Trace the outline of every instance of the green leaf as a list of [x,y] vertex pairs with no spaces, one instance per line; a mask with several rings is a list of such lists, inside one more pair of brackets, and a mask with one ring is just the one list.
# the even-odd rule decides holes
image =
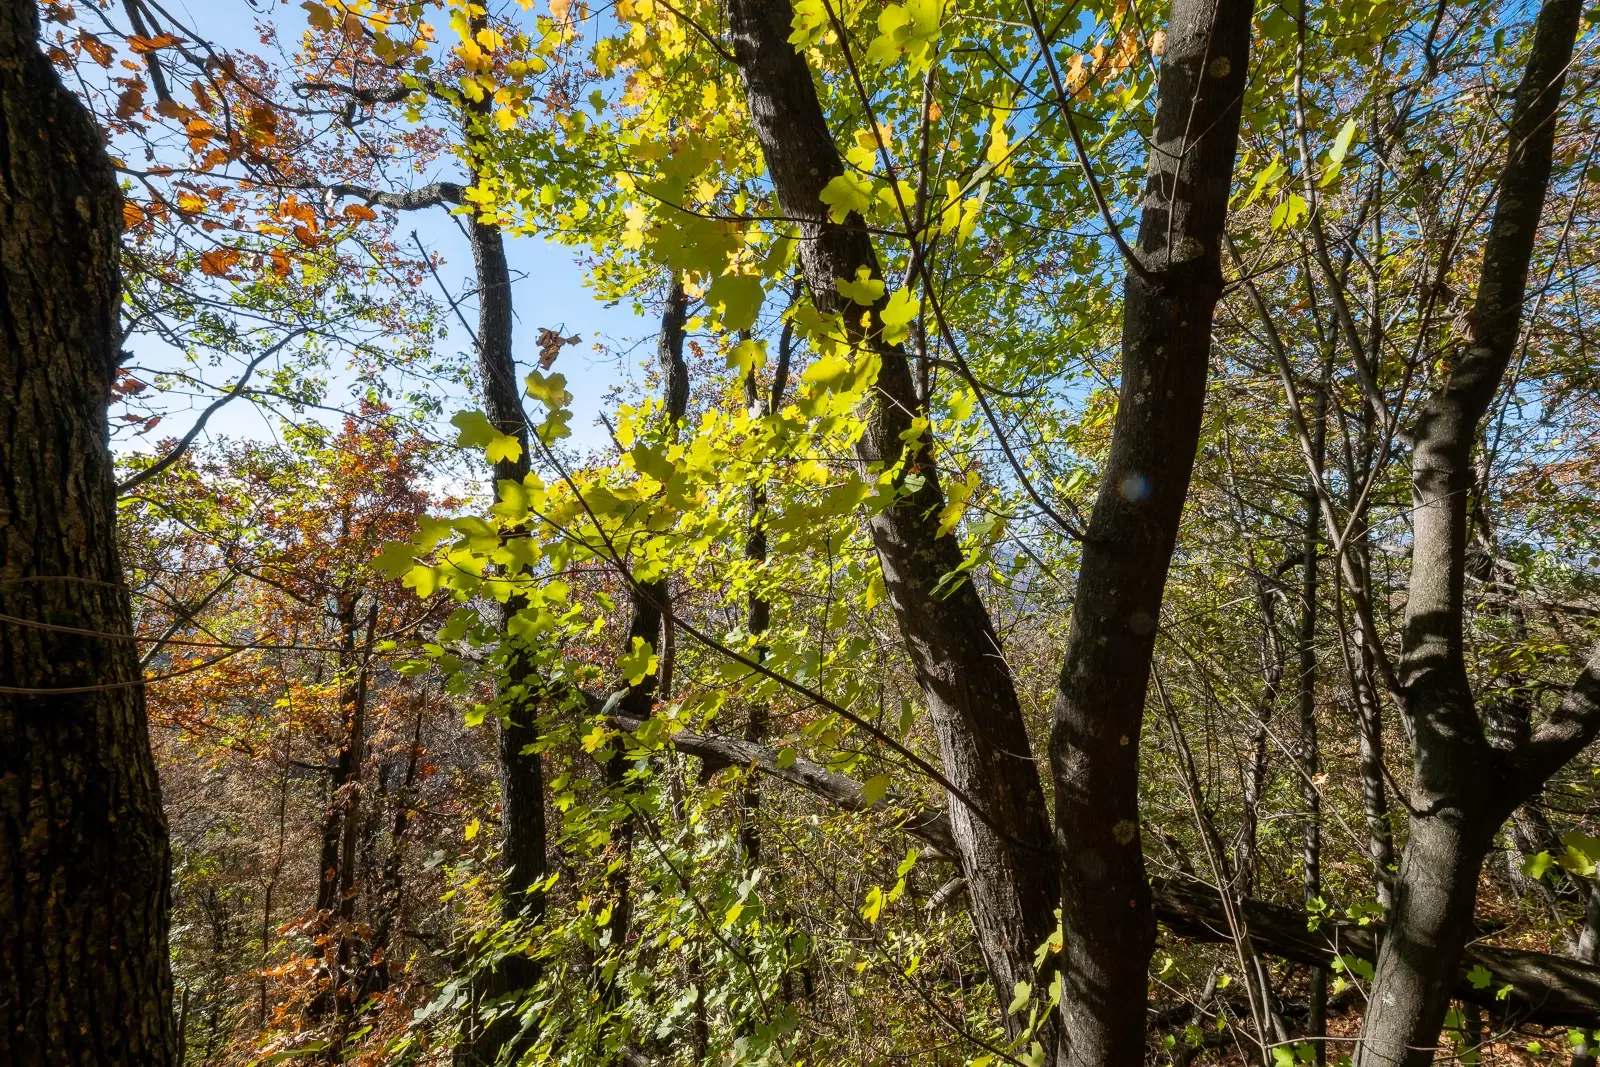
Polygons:
[[761,340],[746,338],[730,349],[726,358],[727,368],[736,372],[742,377],[763,366],[766,360],[766,342]]
[[572,395],[566,389],[566,380],[563,374],[557,373],[546,375],[537,370],[532,370],[525,378],[526,393],[529,397],[539,401],[552,410],[564,407],[572,402]]
[[890,780],[888,774],[877,774],[867,779],[862,785],[861,798],[863,803],[870,806],[878,803],[885,796]]
[[793,6],[794,14],[791,21],[792,32],[787,41],[798,50],[817,44],[826,34],[831,23],[823,0],[796,0]]
[[802,381],[817,383],[828,389],[838,389],[850,375],[853,369],[848,360],[836,355],[827,355],[810,364],[802,375]]
[[1031,998],[1031,984],[1025,981],[1020,981],[1015,984],[1013,997],[1007,1009],[1007,1015],[1015,1015],[1026,1006]]
[[909,289],[903,288],[895,291],[879,314],[879,318],[883,325],[883,340],[889,344],[901,344],[909,337],[909,324],[915,320],[920,310],[920,300],[912,295]]
[[776,767],[781,770],[790,768],[794,765],[798,757],[796,749],[792,747],[786,746],[780,750],[774,761]]
[[1280,155],[1275,155],[1270,163],[1257,174],[1250,193],[1245,200],[1242,206],[1247,207],[1260,197],[1264,190],[1285,173],[1286,169]]
[[481,411],[466,411],[455,414],[450,421],[458,430],[456,444],[465,447],[483,447],[490,463],[506,460],[514,461],[521,456],[522,446],[516,437],[499,432]]
[[462,411],[451,417],[450,421],[458,430],[456,444],[465,447],[484,447],[493,441],[498,432],[489,421],[482,411]]
[[650,643],[639,637],[633,637],[630,651],[618,657],[617,666],[630,686],[637,686],[648,676],[655,673],[658,667],[658,659],[651,647]]
[[1466,978],[1472,987],[1480,990],[1488,988],[1492,980],[1492,973],[1480,964],[1474,964],[1466,973]]
[[1596,866],[1600,861],[1600,839],[1575,831],[1561,835],[1562,844],[1566,846],[1567,854],[1562,860],[1562,865],[1574,873],[1587,877],[1593,876],[1596,872]]
[[820,194],[819,199],[830,207],[830,218],[836,223],[844,223],[851,213],[865,214],[872,202],[872,183],[870,179],[853,173],[846,173],[834,177]]
[[706,295],[706,303],[719,311],[724,329],[733,332],[750,329],[755,324],[764,300],[764,290],[759,277],[739,274],[723,274],[714,281]]
[[1272,230],[1281,230],[1295,226],[1307,213],[1307,204],[1304,198],[1297,194],[1291,194],[1276,207],[1271,217],[1270,223]]
[[631,449],[630,455],[637,470],[664,485],[677,470],[659,447],[640,442]]
[[570,410],[562,409],[551,411],[544,422],[535,428],[536,435],[540,441],[546,445],[552,444],[557,440],[570,436],[571,430],[569,424],[573,414]]
[[1327,153],[1322,175],[1319,181],[1319,186],[1326,187],[1337,178],[1350,147],[1356,130],[1356,120],[1350,117],[1343,125]]
[[936,57],[942,5],[941,0],[909,0],[904,4],[888,4],[878,17],[879,33],[869,45],[866,59],[883,67],[893,66],[903,56],[909,56],[912,73],[927,69]]
[[485,448],[486,459],[491,463],[497,463],[502,461],[515,462],[522,454],[523,449],[520,441],[515,436],[501,434]]
[[415,565],[415,547],[407,542],[390,541],[385,543],[382,549],[375,558],[376,564],[392,578],[399,578]]
[[867,893],[866,900],[861,910],[862,917],[871,924],[875,924],[879,917],[886,902],[885,895],[880,886],[873,886]]
[[836,290],[859,305],[870,306],[876,303],[883,295],[885,288],[883,281],[871,277],[869,268],[863,266],[858,268],[854,280],[839,279],[835,281]]

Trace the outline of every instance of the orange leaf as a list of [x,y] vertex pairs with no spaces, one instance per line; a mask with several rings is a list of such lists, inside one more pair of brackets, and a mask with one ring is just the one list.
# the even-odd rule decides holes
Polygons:
[[342,213],[345,217],[361,221],[373,221],[378,217],[376,212],[364,205],[356,204],[350,204],[343,208]]
[[116,115],[120,119],[127,120],[139,112],[143,106],[143,95],[142,88],[136,84],[131,86],[119,95],[116,111]]
[[315,248],[320,241],[316,233],[308,227],[303,225],[298,225],[294,227],[294,234],[300,241],[308,247]]
[[292,262],[288,254],[280,249],[272,249],[269,254],[272,270],[280,277],[287,277],[291,273]]
[[200,267],[203,273],[212,276],[225,277],[228,273],[232,261],[237,255],[228,249],[218,249],[201,254]]
[[113,61],[114,50],[86,31],[80,30],[79,42],[91,55],[98,64],[103,67],[109,67]]
[[131,202],[124,202],[122,210],[124,225],[124,229],[130,229],[144,221],[146,217],[145,213],[138,205]]
[[249,112],[249,123],[256,139],[268,145],[276,143],[276,132],[278,124],[278,116],[272,108],[262,105],[258,105],[251,108]]
[[146,37],[135,34],[128,37],[127,41],[130,49],[136,53],[145,53],[168,47],[178,43],[178,38],[170,34],[163,34],[152,37]]

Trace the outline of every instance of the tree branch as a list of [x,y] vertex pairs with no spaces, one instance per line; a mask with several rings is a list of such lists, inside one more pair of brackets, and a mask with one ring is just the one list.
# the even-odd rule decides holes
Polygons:
[[166,470],[182,456],[202,431],[212,415],[241,394],[257,367],[293,340],[308,331],[303,327],[294,331],[261,353],[249,362],[237,382],[225,393],[214,401],[204,410],[191,428],[167,454],[155,463],[133,475],[116,486],[118,496],[124,495]]

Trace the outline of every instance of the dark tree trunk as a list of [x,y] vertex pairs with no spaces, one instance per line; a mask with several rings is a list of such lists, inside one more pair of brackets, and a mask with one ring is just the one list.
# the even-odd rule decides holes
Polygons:
[[[747,405],[753,415],[764,417],[781,409],[792,352],[793,328],[786,322],[780,333],[779,352],[770,389],[763,394],[753,368],[746,374],[744,386]],[[741,790],[738,839],[742,855],[749,866],[759,866],[761,859],[761,840],[759,826],[760,788],[757,776],[750,774]],[[750,490],[750,510],[744,550],[745,559],[758,566],[767,560],[767,499],[764,486],[757,484]],[[771,604],[756,590],[748,596],[746,630],[759,640],[770,624]],[[746,741],[758,744],[766,739],[771,709],[759,700],[750,706],[744,736]],[[768,648],[759,642],[754,650],[757,661],[764,661]]]
[[[1035,983],[1034,950],[1053,934],[1059,891],[1052,862],[1047,811],[1015,687],[986,608],[970,581],[941,597],[934,592],[943,575],[956,570],[962,557],[955,537],[937,535],[937,515],[944,502],[926,440],[907,458],[903,436],[920,404],[904,348],[883,342],[877,324],[864,331],[858,311],[844,317],[856,343],[873,348],[882,363],[857,455],[863,464],[917,470],[922,486],[872,518],[871,529],[888,591],[941,748],[944,775],[981,810],[981,815],[959,797],[951,797],[950,820],[981,950],[997,994],[1007,1003],[1017,982]],[[783,214],[799,223],[802,274],[814,305],[826,314],[851,310],[835,283],[865,268],[874,279],[882,276],[877,255],[859,217],[851,215],[842,226],[831,222],[819,194],[844,169],[805,59],[788,41],[792,11],[787,0],[728,0],[730,31],[753,122]]]
[[29,621],[0,626],[0,1063],[86,1066],[175,1064],[178,1057],[168,945],[169,845],[149,736],[131,613],[116,546],[113,467],[108,448],[107,400],[118,358],[120,195],[99,131],[38,49],[39,20],[33,0],[0,0],[0,578],[0,614]]
[[[538,739],[537,719],[542,688],[533,648],[511,632],[511,622],[526,605],[526,598],[513,594],[500,606],[501,660],[497,690],[500,809],[501,919],[535,922],[544,914],[544,895],[529,890],[546,875],[547,851],[542,756],[533,749]],[[500,432],[516,437],[522,447],[515,459],[504,459],[494,464],[495,481],[523,482],[530,470],[530,439],[522,402],[523,390],[514,359],[511,281],[502,232],[474,218],[469,233],[478,287],[477,368],[487,420]],[[457,1062],[470,1065],[494,1063],[510,1045],[513,1054],[525,1043],[517,1017],[502,1013],[461,1047]],[[541,973],[538,961],[524,955],[509,955],[495,962],[493,970],[478,982],[476,1003],[492,1001],[535,986]],[[488,121],[480,108],[466,114],[467,139],[476,142],[472,123]]]
[[[1321,766],[1316,712],[1318,591],[1318,563],[1320,516],[1320,499],[1314,490],[1305,494],[1302,533],[1302,562],[1298,648],[1298,700],[1300,716],[1300,791],[1305,811],[1302,828],[1302,875],[1303,897],[1309,912],[1321,898],[1321,792],[1315,780]],[[1326,1063],[1326,1035],[1327,970],[1317,966],[1308,974],[1308,1005],[1307,1034],[1312,1040],[1317,1065]],[[1313,435],[1313,460],[1316,466],[1315,475],[1320,477],[1326,441],[1327,389],[1332,364],[1326,361],[1315,408]]]
[[1554,768],[1520,768],[1489,746],[1471,691],[1463,649],[1463,587],[1468,548],[1467,505],[1475,474],[1471,458],[1479,423],[1499,388],[1519,335],[1529,267],[1551,172],[1556,114],[1580,22],[1580,0],[1545,0],[1536,22],[1528,63],[1519,86],[1472,315],[1468,345],[1454,361],[1448,382],[1431,397],[1416,425],[1412,466],[1414,536],[1403,645],[1402,675],[1414,754],[1410,829],[1396,886],[1395,905],[1375,975],[1371,1004],[1356,1059],[1360,1067],[1394,1064],[1422,1067],[1431,1062],[1448,1001],[1448,980],[1457,967],[1472,917],[1481,862],[1499,825],[1531,792],[1531,770],[1549,774]]
[[1175,0],[1167,33],[1137,254],[1145,273],[1130,270],[1125,281],[1122,371],[1113,439],[1083,551],[1066,658],[1058,684],[1050,749],[1056,789],[1056,829],[1062,854],[1062,909],[1066,962],[1064,1013],[1073,1067],[1140,1063],[1144,1053],[1148,961],[1154,944],[1154,927],[1140,839],[1138,800],[1140,732],[1163,591],[1199,439],[1208,369],[1213,309],[1222,289],[1220,254],[1248,65],[1252,6],[1250,0]]
[[[634,581],[631,590],[630,620],[623,651],[631,650],[635,640],[645,642],[658,656],[658,671],[631,685],[624,679],[618,681],[618,691],[623,693],[619,710],[642,720],[650,717],[669,661],[664,638],[671,610],[669,583],[664,578]],[[674,277],[668,286],[657,347],[658,368],[662,381],[662,422],[675,435],[687,412],[688,375],[683,353],[688,302],[681,280]],[[612,892],[611,945],[621,947],[628,935],[632,920],[631,863],[623,861],[607,879]],[[605,765],[607,786],[625,798],[628,761],[620,745]],[[632,816],[622,818],[613,834],[615,845],[625,856],[631,851],[635,828]]]

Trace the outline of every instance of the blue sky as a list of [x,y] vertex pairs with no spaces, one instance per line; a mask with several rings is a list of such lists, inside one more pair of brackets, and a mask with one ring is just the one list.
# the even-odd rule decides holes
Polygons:
[[[513,279],[513,303],[516,320],[515,355],[525,369],[536,364],[538,330],[546,327],[583,338],[579,344],[564,348],[556,368],[563,373],[574,396],[573,445],[584,451],[605,443],[605,431],[598,421],[605,392],[628,378],[640,376],[640,361],[653,351],[639,342],[653,339],[655,323],[636,315],[628,303],[608,307],[585,286],[585,271],[570,248],[536,237],[507,237],[507,252]],[[292,44],[304,26],[304,13],[296,4],[264,2],[255,11],[247,0],[169,0],[166,9],[220,49],[257,53],[262,47],[254,28],[261,16],[275,21],[282,41]],[[407,213],[400,221],[397,236],[403,239],[413,228],[424,245],[444,258],[438,279],[455,294],[471,293],[472,255],[460,227],[440,208]],[[234,401],[209,421],[203,438],[223,436],[265,439],[275,436],[268,416],[247,404]],[[119,442],[119,447],[142,451],[154,447],[156,438],[180,436],[209,399],[197,396],[190,410],[172,410],[163,420],[158,433]],[[136,336],[128,343],[137,364],[158,366],[176,355],[157,340]],[[472,340],[447,310],[448,338],[439,344],[446,350],[467,352]],[[477,405],[469,395],[446,397],[445,415]],[[429,295],[443,303],[443,292],[429,279]],[[476,312],[469,302],[463,309],[470,322]]]

